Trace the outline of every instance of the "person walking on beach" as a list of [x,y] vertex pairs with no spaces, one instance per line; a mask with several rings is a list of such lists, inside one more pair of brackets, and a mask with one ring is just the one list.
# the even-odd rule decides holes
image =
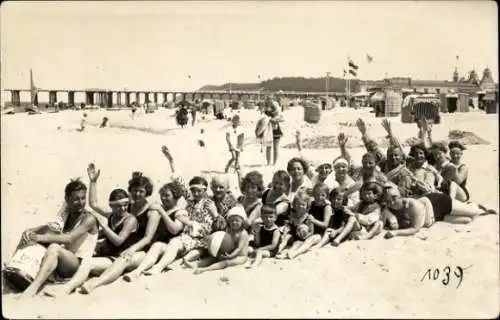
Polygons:
[[240,124],[240,119],[239,115],[235,115],[232,119],[232,125],[226,133],[226,141],[228,145],[229,150],[231,154],[231,158],[228,162],[225,168],[225,173],[228,173],[229,169],[234,162],[235,169],[239,169],[239,162],[240,154],[243,150],[243,146],[244,134],[241,129]]

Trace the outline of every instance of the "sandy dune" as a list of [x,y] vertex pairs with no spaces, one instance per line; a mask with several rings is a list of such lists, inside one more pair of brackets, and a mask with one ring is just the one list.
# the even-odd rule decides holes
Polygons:
[[[351,242],[334,249],[330,247],[304,255],[295,261],[265,261],[260,269],[248,271],[240,267],[193,276],[190,271],[177,267],[163,275],[138,280],[134,285],[119,281],[87,296],[78,294],[56,299],[40,297],[27,301],[16,301],[11,294],[2,293],[4,317],[49,318],[254,317],[469,317],[474,318],[495,317],[499,311],[499,239],[498,216],[479,217],[471,225],[459,226],[440,223],[412,238]],[[154,114],[142,115],[132,121],[129,112],[89,111],[87,132],[76,132],[82,112],[68,112],[30,116],[22,114],[1,117],[2,174],[1,178],[2,202],[2,262],[11,255],[23,229],[51,220],[63,197],[63,188],[70,178],[80,176],[87,182],[86,167],[89,162],[95,162],[102,172],[99,182],[99,197],[104,204],[112,188],[125,187],[132,171],[139,170],[154,179],[156,199],[158,189],[170,176],[169,167],[160,150],[162,144],[168,145],[174,155],[178,167],[187,178],[202,171],[222,171],[229,157],[224,139],[225,121],[203,121],[194,128],[177,129],[171,110],[160,110]],[[434,128],[435,139],[446,138],[450,129],[473,131],[492,144],[471,146],[464,156],[469,166],[469,185],[473,200],[498,209],[498,116],[472,112],[467,114],[444,115],[442,123]],[[354,138],[358,136],[356,128],[344,123],[353,123],[359,117],[365,118],[373,137],[384,136],[380,121],[367,111],[336,109],[324,113],[320,125],[306,125],[302,120],[302,109],[285,110],[283,145],[293,142],[293,132],[300,128],[305,138],[317,135],[332,135],[342,131]],[[274,168],[263,167],[265,160],[252,134],[259,114],[254,111],[242,110],[241,115],[246,134],[247,146],[242,157],[243,171],[260,170],[268,183]],[[452,268],[449,286],[442,285],[442,276],[436,281],[420,281],[427,269],[437,267],[442,269],[447,265]],[[305,152],[312,161],[330,160],[340,154],[338,149],[315,150]],[[393,121],[394,131],[402,140],[415,135],[416,126],[401,124],[397,117]],[[297,149],[282,149],[277,168],[285,168],[288,159],[297,154]],[[457,288],[457,278],[452,275],[456,265],[465,268],[462,285]],[[200,128],[204,128],[208,155],[197,144]],[[109,117],[110,128],[98,129],[103,116]],[[353,156],[359,160],[363,149],[352,149]],[[219,280],[223,275],[229,279],[229,283]]]

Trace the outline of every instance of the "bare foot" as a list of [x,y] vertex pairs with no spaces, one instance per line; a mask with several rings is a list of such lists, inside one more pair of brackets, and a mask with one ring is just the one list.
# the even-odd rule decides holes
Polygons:
[[37,295],[37,290],[32,289],[28,287],[28,288],[17,297],[16,298],[16,299],[20,299],[31,298]]
[[278,259],[284,259],[286,258],[288,254],[287,251],[283,251],[285,252],[281,252],[281,253],[276,255],[275,258]]
[[131,282],[138,278],[139,277],[141,273],[137,272],[130,272],[122,276],[122,279],[127,282]]
[[291,252],[289,250],[286,255],[286,258],[289,259],[294,259],[296,256],[297,255]]
[[336,247],[339,246],[340,243],[341,242],[336,239],[332,241],[332,245]]
[[253,263],[249,262],[245,265],[246,270],[247,269],[249,269],[253,268]]
[[195,268],[193,272],[193,274],[200,274],[204,272],[204,270],[196,268]]
[[94,290],[96,286],[95,285],[95,281],[93,280],[88,280],[90,281],[86,281],[81,287],[80,293],[81,292],[83,294],[88,294]]
[[184,259],[183,260],[183,264],[187,267],[193,269],[197,268],[196,267],[196,263],[195,265],[194,261],[188,261]]
[[46,296],[53,297],[55,298],[56,297],[70,294],[70,291],[64,286],[50,286],[52,287],[47,287],[43,289],[42,294]]
[[144,271],[141,273],[147,276],[157,275],[161,274],[162,270],[161,270],[157,268],[151,268],[151,269]]

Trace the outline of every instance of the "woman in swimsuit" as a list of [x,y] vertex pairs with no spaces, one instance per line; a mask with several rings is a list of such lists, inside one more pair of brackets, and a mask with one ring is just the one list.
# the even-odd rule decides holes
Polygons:
[[[151,203],[148,198],[152,193],[153,189],[153,185],[150,179],[144,176],[139,172],[134,172],[132,178],[129,182],[128,190],[131,197],[131,203],[129,207],[129,212],[136,217],[138,224],[137,231],[135,232],[136,242],[127,249],[121,252],[120,256],[115,260],[111,266],[102,273],[99,277],[90,279],[83,284],[81,288],[82,293],[87,294],[100,286],[114,282],[122,275],[125,270],[132,268],[145,258],[146,252],[154,242],[158,227],[160,224],[161,216],[158,210],[159,205]],[[96,181],[100,171],[95,169],[94,165],[89,165],[88,171],[91,182],[89,199],[91,203],[95,201],[96,193],[95,181]]]
[[447,194],[451,197],[460,201],[464,202],[468,201],[468,194],[459,184],[465,182],[460,179],[459,172],[457,166],[450,161],[447,156],[448,150],[447,145],[443,142],[433,142],[431,148],[432,155],[435,162],[434,166],[440,174],[442,176],[443,180],[441,184],[438,188],[441,191]]
[[458,141],[451,141],[448,145],[451,162],[453,164],[457,167],[457,179],[456,183],[462,188],[467,195],[467,200],[470,198],[469,193],[466,187],[468,174],[468,168],[466,164],[461,161],[462,159],[463,151],[467,149],[463,144]]
[[489,210],[480,205],[460,202],[443,193],[430,193],[417,199],[402,197],[397,187],[393,185],[386,185],[384,192],[384,200],[386,205],[395,215],[398,221],[399,230],[393,230],[389,231],[385,234],[385,238],[391,238],[397,236],[410,236],[416,234],[422,228],[429,228],[436,221],[443,221],[451,223],[464,224],[471,222],[473,218],[479,215],[490,214],[498,214],[493,210]]
[[[248,217],[246,222],[246,226],[249,227],[254,223],[254,221],[260,217],[260,213],[262,206],[262,201],[261,197],[264,190],[263,178],[262,174],[257,171],[252,171],[247,173],[243,179],[241,179],[240,187],[242,194],[238,199],[238,200],[243,206]],[[241,174],[239,168],[237,171],[239,177]]]

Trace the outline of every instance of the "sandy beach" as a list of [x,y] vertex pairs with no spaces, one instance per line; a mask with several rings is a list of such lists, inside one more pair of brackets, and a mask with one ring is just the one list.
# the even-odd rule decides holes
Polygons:
[[[257,317],[288,317],[467,318],[495,318],[500,312],[499,261],[499,216],[483,216],[468,225],[453,225],[440,222],[414,237],[348,242],[335,249],[330,246],[304,255],[293,261],[265,260],[260,268],[248,271],[241,266],[194,276],[191,271],[178,266],[162,275],[142,278],[132,284],[119,280],[88,295],[75,294],[57,299],[42,297],[17,302],[11,293],[2,292],[3,316],[10,318],[126,318]],[[143,114],[132,119],[129,111],[88,111],[88,125],[85,132],[77,132],[83,111],[70,111],[32,116],[21,114],[1,117],[2,187],[1,215],[2,263],[10,257],[23,229],[53,220],[56,211],[63,200],[63,188],[70,178],[81,177],[88,184],[86,168],[91,161],[102,171],[98,186],[100,202],[105,204],[110,191],[118,187],[125,188],[132,172],[139,170],[153,179],[155,186],[153,198],[158,199],[157,189],[169,180],[171,173],[167,162],[161,152],[161,145],[168,145],[174,157],[176,165],[186,179],[201,172],[208,177],[217,172],[222,172],[229,157],[224,137],[228,121],[202,120],[193,127],[182,129],[176,126],[172,110],[162,109],[153,114]],[[490,144],[469,145],[463,159],[469,166],[468,186],[474,201],[499,210],[498,154],[498,116],[476,112],[442,115],[442,123],[433,127],[434,139],[446,139],[450,130],[463,130],[475,133]],[[360,136],[353,122],[359,117],[364,118],[371,136],[380,139],[386,135],[378,119],[368,111],[338,108],[324,112],[318,125],[304,124],[302,108],[296,107],[284,112],[282,147],[293,142],[295,130],[300,129],[304,139],[321,135],[336,135],[341,131],[350,136],[351,152],[358,164],[364,150],[360,147]],[[254,128],[259,116],[258,111],[242,110],[241,115],[246,144],[241,160],[243,173],[253,170],[261,170],[268,184],[274,169],[286,167],[287,160],[299,153],[296,148],[282,148],[276,168],[264,166],[265,158],[255,140]],[[313,162],[330,161],[340,154],[339,148],[307,149],[303,153]],[[415,124],[401,124],[400,118],[392,118],[394,132],[402,141],[417,135]],[[441,274],[437,280],[421,280],[428,268],[440,268]],[[457,289],[458,279],[452,274],[457,266],[465,269],[461,285]],[[206,153],[197,143],[201,128],[205,129]],[[442,284],[445,266],[452,268],[448,285]],[[108,117],[110,127],[100,129],[99,124],[104,116]]]

